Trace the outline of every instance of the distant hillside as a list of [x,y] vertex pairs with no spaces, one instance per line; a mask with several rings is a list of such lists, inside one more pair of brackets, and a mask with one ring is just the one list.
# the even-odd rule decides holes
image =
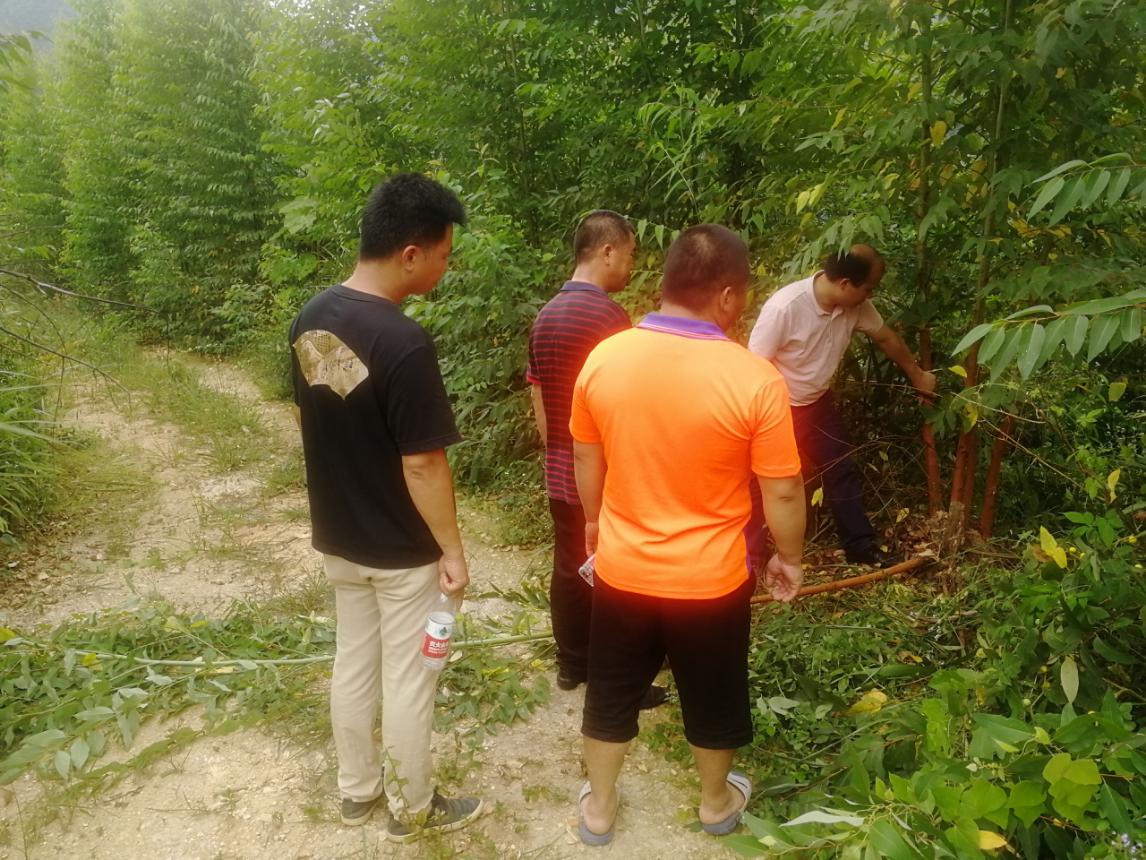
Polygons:
[[8,34],[31,31],[39,32],[51,39],[58,20],[73,17],[75,13],[65,0],[0,0],[0,33]]

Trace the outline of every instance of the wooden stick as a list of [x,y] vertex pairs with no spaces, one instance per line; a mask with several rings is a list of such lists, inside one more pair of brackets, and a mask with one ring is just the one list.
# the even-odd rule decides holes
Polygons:
[[[916,557],[888,568],[868,574],[804,587],[798,592],[798,598],[812,595],[857,587],[920,569],[935,563],[935,558]],[[754,595],[750,602],[755,605],[773,602],[774,598],[768,594]]]

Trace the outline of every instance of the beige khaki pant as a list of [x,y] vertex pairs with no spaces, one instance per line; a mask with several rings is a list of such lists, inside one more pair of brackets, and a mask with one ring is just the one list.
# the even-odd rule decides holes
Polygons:
[[[356,801],[371,801],[384,787],[392,814],[403,815],[418,813],[430,804],[433,791],[431,753],[432,716],[438,674],[422,665],[421,649],[426,617],[439,593],[437,563],[410,569],[383,570],[358,565],[336,556],[325,555],[325,569],[336,595],[337,645],[331,688],[331,719],[338,760],[338,785],[341,796]],[[381,758],[373,736],[380,697],[382,701],[382,745]]]

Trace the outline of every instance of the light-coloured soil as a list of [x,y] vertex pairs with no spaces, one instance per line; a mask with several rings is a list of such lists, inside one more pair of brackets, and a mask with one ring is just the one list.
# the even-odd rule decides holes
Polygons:
[[[130,776],[101,797],[66,811],[22,845],[23,821],[34,814],[44,792],[32,774],[0,791],[0,824],[7,825],[12,842],[0,846],[0,858],[175,858],[189,860],[384,857],[564,858],[602,855],[620,858],[710,858],[731,856],[719,842],[694,830],[696,790],[691,774],[636,741],[621,779],[622,804],[615,843],[606,849],[587,849],[576,840],[576,794],[583,781],[579,729],[582,691],[553,690],[551,698],[526,720],[487,736],[461,780],[461,789],[485,798],[488,814],[467,830],[404,847],[385,842],[383,812],[362,828],[339,825],[332,743],[308,750],[274,732],[252,729],[204,738]],[[118,537],[79,524],[36,550],[27,577],[38,586],[32,596],[0,597],[0,625],[25,629],[56,624],[74,615],[160,598],[185,611],[219,614],[236,598],[259,598],[318,572],[320,559],[310,547],[303,492],[295,490],[267,500],[257,471],[223,473],[175,427],[111,400],[103,387],[80,391],[67,421],[101,436],[115,455],[127,457],[155,480],[154,496],[122,523]],[[548,550],[507,550],[492,545],[490,521],[463,504],[462,518],[477,596],[494,586],[506,591],[516,589],[524,576],[548,564]],[[280,451],[299,445],[289,405],[266,401],[243,373],[228,365],[194,362],[203,383],[251,403]],[[491,594],[467,600],[467,611],[476,617],[508,619],[520,606]],[[196,726],[199,717],[191,711],[170,723],[146,723],[133,749],[142,748],[182,724]],[[457,763],[459,743],[451,732],[434,736],[437,761]],[[671,716],[660,713],[643,717],[646,727]],[[243,552],[225,551],[238,542]]]

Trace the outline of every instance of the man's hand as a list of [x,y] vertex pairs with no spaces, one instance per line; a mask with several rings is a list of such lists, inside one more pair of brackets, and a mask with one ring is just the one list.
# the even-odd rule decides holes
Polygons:
[[596,551],[598,542],[599,528],[598,522],[586,522],[585,531],[585,541],[586,557],[593,555]]
[[780,554],[776,553],[767,562],[763,577],[765,583],[769,588],[772,597],[779,602],[790,603],[794,601],[803,583],[803,573],[801,564],[788,562],[781,558]]
[[439,585],[441,592],[449,597],[460,600],[469,582],[468,566],[464,554],[460,552],[444,553],[439,562]]
[[919,369],[918,372],[912,375],[911,381],[915,389],[925,400],[930,398],[936,390],[937,386],[937,376],[932,372]]

